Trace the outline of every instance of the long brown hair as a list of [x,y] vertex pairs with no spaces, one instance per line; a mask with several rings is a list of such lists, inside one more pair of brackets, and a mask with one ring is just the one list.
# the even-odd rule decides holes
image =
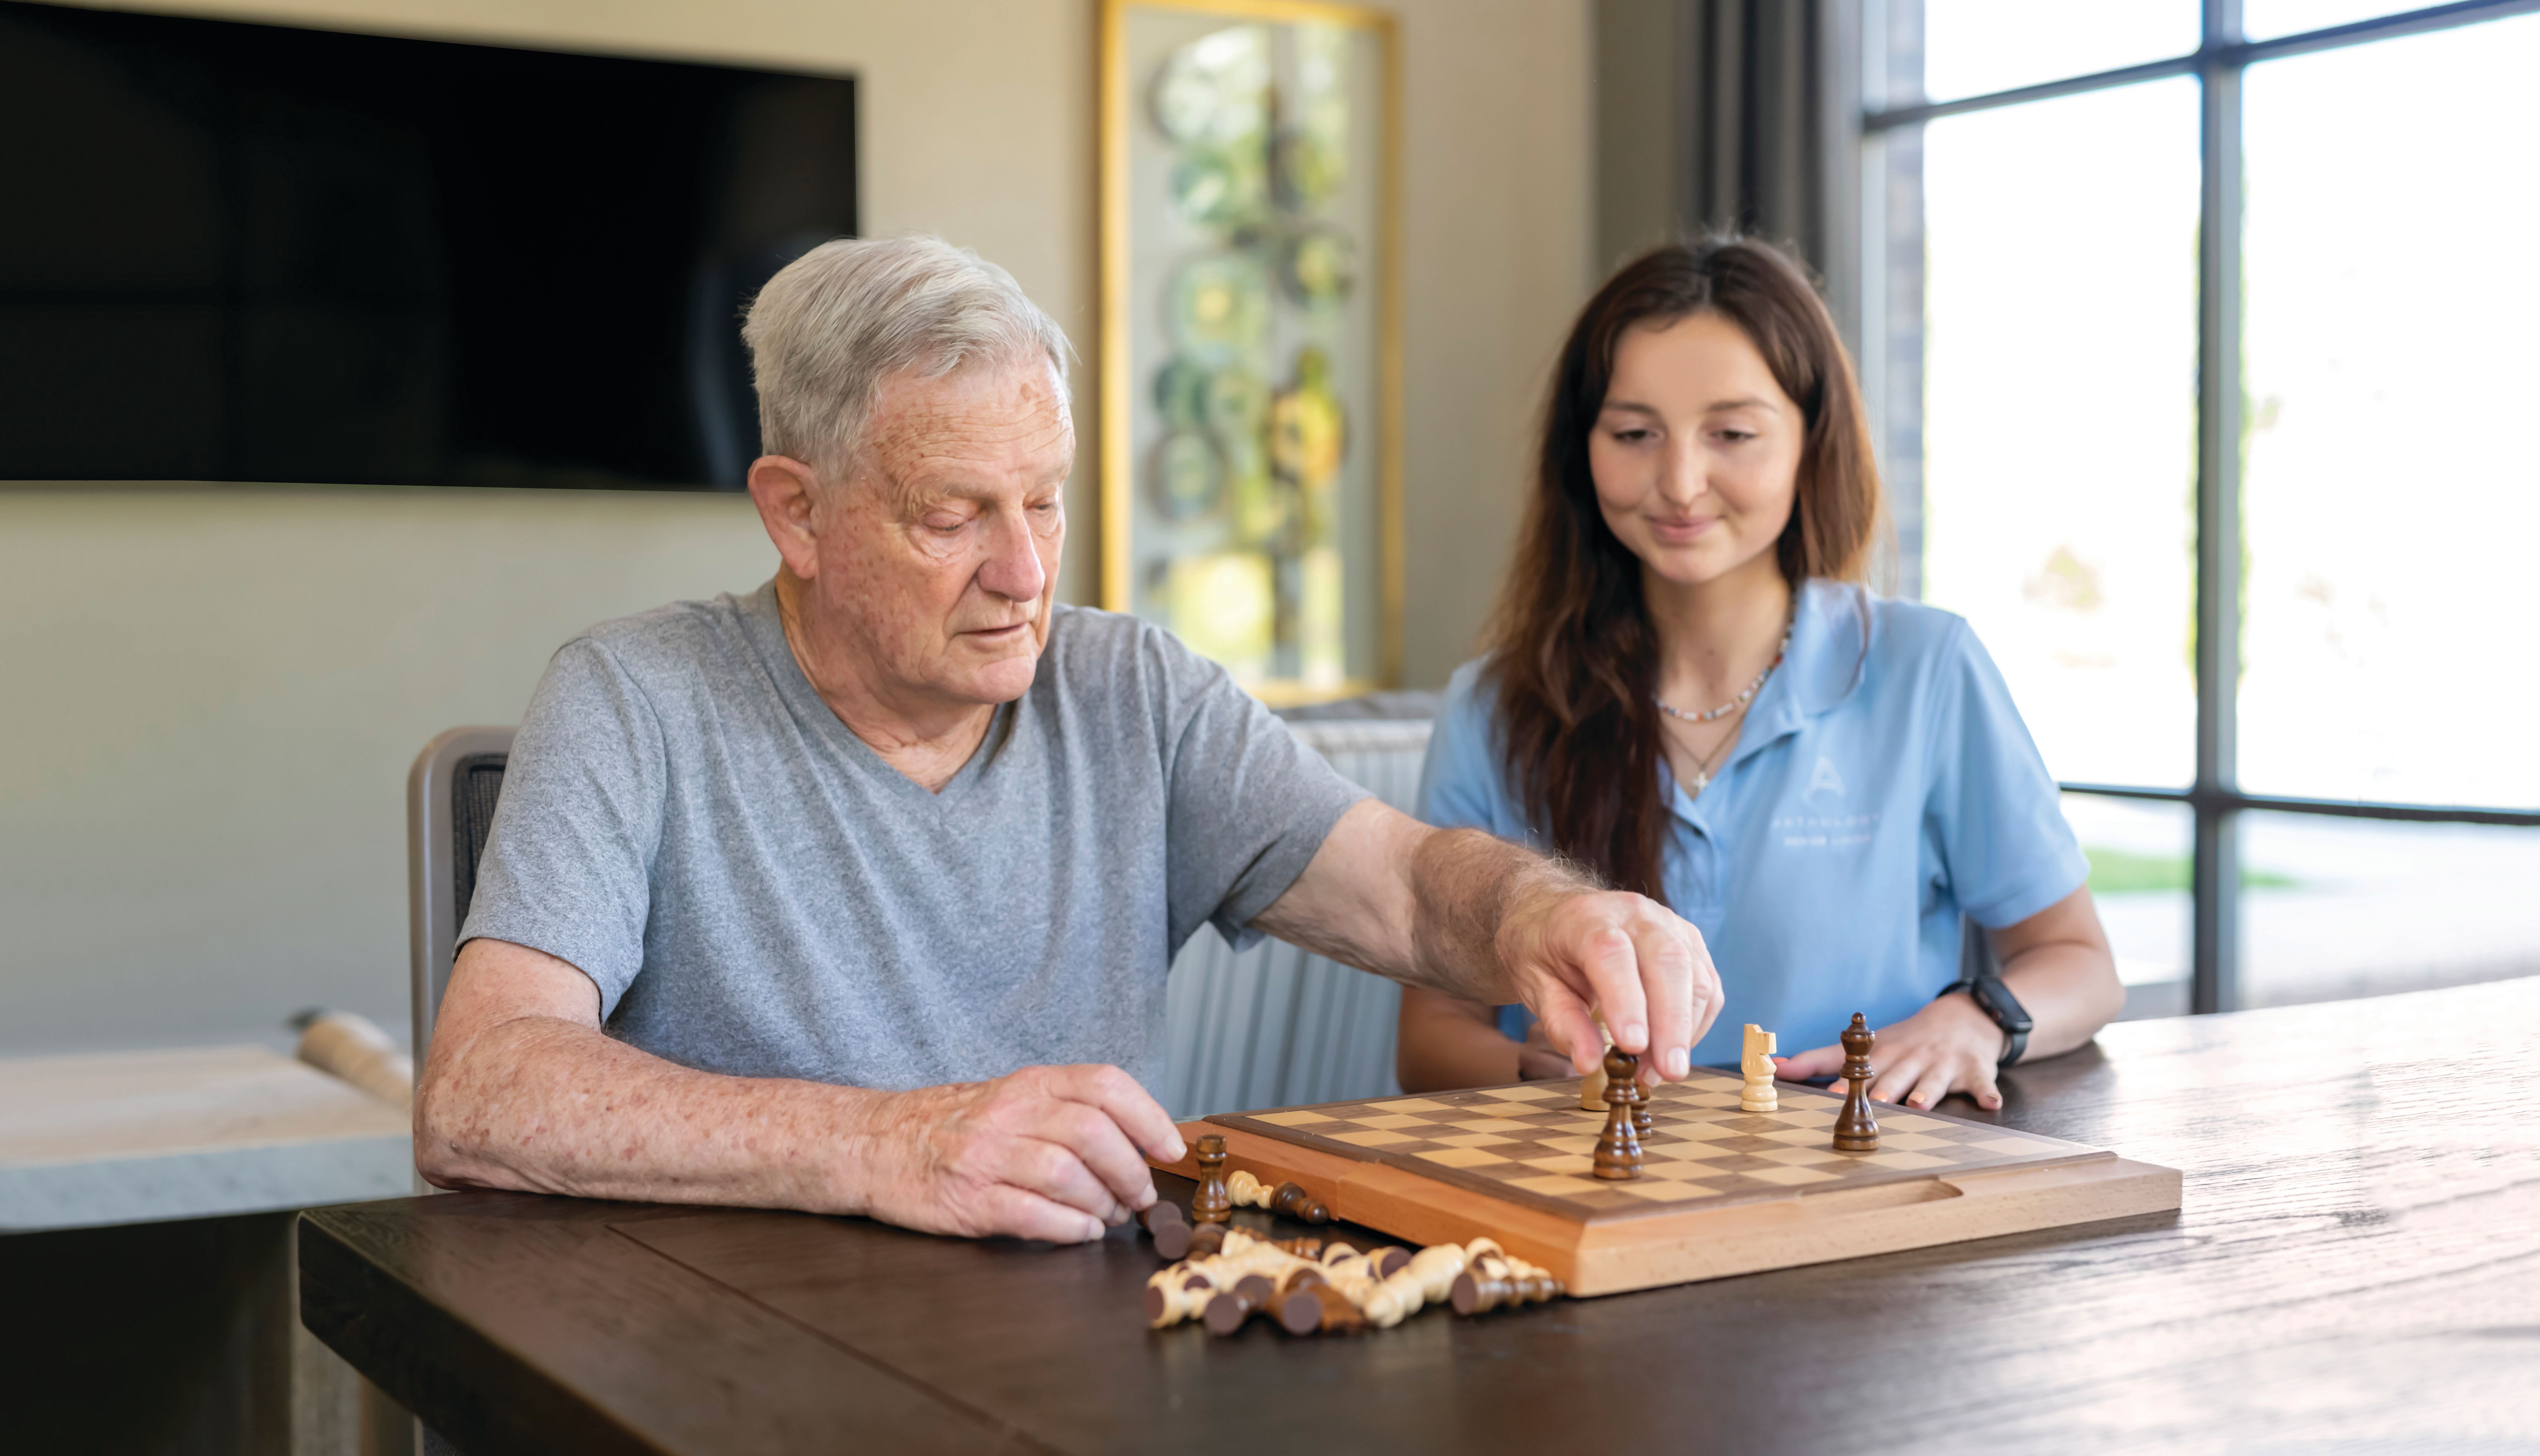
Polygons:
[[1588,435],[1603,406],[1619,340],[1632,325],[1713,312],[1739,326],[1805,418],[1792,516],[1776,544],[1776,563],[1795,589],[1809,577],[1861,581],[1882,517],[1879,486],[1859,387],[1832,319],[1802,269],[1777,248],[1754,240],[1729,238],[1660,246],[1621,268],[1587,305],[1566,340],[1544,414],[1535,477],[1514,567],[1487,633],[1486,682],[1493,690],[1510,780],[1538,834],[1617,886],[1663,900],[1660,873],[1665,808],[1658,795],[1662,728],[1655,700],[1659,645],[1644,601],[1642,564],[1602,519],[1589,469]]

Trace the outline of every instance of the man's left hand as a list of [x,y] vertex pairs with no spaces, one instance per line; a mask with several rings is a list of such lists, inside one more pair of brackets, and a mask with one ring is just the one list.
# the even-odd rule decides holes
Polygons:
[[1585,1075],[1600,1062],[1605,1046],[1589,1007],[1599,1010],[1616,1048],[1644,1058],[1644,1065],[1665,1079],[1681,1079],[1689,1074],[1689,1049],[1713,1024],[1723,1006],[1723,988],[1699,931],[1663,906],[1637,893],[1540,885],[1526,888],[1502,919],[1497,937],[1498,954],[1518,996],[1536,1015],[1551,1046],[1566,1050],[1574,1069]]

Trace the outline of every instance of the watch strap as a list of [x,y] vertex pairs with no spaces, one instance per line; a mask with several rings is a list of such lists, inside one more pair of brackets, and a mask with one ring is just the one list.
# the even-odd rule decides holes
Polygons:
[[2033,1022],[2008,987],[1997,975],[1960,978],[1942,990],[1940,997],[1965,992],[1972,1003],[2000,1027],[2007,1036],[2006,1046],[1997,1064],[1998,1068],[2014,1065],[2024,1053]]

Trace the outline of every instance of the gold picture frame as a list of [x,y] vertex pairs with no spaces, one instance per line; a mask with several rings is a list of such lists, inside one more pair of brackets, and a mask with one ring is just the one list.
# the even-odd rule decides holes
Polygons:
[[1102,0],[1099,47],[1101,605],[1163,622],[1273,705],[1337,698],[1400,683],[1402,601],[1400,90],[1396,22],[1381,10],[1313,0]]

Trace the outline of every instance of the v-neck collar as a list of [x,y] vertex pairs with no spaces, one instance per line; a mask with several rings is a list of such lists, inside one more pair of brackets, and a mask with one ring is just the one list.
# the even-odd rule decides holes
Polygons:
[[[1795,600],[1789,647],[1782,663],[1750,704],[1735,746],[1710,781],[1706,794],[1719,788],[1743,761],[1800,728],[1807,720],[1833,710],[1857,689],[1867,669],[1871,605],[1866,589],[1854,584],[1811,579],[1801,584]],[[1673,812],[1700,827],[1707,825],[1699,797],[1688,794],[1662,757],[1661,768]]]
[[811,683],[785,635],[774,577],[741,602],[741,617],[750,645],[774,684],[782,702],[805,730],[861,769],[867,777],[887,786],[887,790],[912,803],[929,803],[944,810],[967,795],[1012,736],[1023,700],[996,706],[981,741],[953,776],[940,790],[930,791],[891,764],[844,723]]

